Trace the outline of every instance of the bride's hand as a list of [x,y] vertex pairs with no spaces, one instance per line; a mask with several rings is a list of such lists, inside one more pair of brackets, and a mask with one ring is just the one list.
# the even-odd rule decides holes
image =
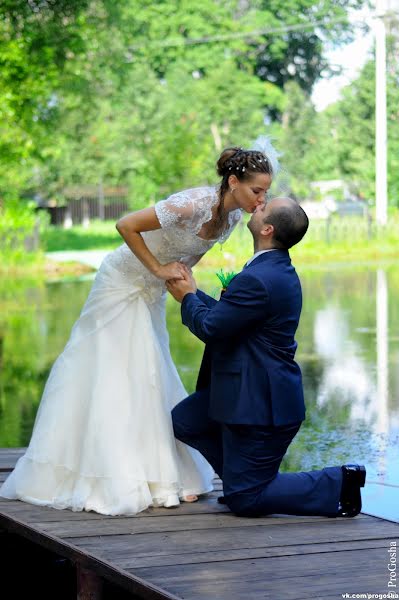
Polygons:
[[165,281],[173,279],[179,280],[183,279],[186,271],[186,266],[179,262],[172,262],[160,266],[155,273],[156,277],[157,277]]

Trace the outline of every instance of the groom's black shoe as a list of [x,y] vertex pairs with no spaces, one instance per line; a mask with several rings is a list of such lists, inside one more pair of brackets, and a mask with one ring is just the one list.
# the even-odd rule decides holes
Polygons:
[[362,506],[360,488],[364,487],[366,478],[366,470],[364,466],[355,464],[348,464],[341,467],[343,476],[340,500],[340,507],[338,516],[343,517],[354,517],[360,513]]
[[219,496],[217,499],[218,503],[226,505],[224,504],[226,504],[226,500],[224,496]]

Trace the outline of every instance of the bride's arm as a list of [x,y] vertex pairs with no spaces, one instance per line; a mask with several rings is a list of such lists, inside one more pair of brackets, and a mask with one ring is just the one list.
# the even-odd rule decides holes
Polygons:
[[180,261],[185,264],[190,269],[198,263],[204,255],[205,253],[202,254],[193,256],[185,257]]
[[143,209],[127,215],[118,220],[116,224],[116,228],[131,250],[148,270],[157,277],[164,280],[173,279],[180,279],[184,278],[184,266],[178,262],[172,262],[162,266],[144,242],[141,232],[156,230],[162,228],[158,219],[154,207]]

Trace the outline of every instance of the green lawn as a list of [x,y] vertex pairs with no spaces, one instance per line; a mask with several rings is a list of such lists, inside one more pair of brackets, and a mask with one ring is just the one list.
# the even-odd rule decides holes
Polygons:
[[65,229],[61,227],[48,226],[42,234],[41,239],[45,252],[72,250],[113,249],[121,244],[121,238],[116,229],[114,221],[92,221],[89,227],[75,226],[69,229]]
[[[355,263],[396,259],[399,255],[399,215],[391,218],[388,228],[378,229],[373,225],[370,230],[366,221],[355,217],[348,217],[334,220],[328,228],[325,221],[313,220],[306,236],[303,241],[290,251],[295,263],[305,263],[315,265],[338,262]],[[70,229],[64,229],[57,227],[48,227],[43,236],[43,243],[45,251],[104,249],[113,249],[121,243],[121,239],[115,228],[114,222],[92,222],[88,228],[77,226]],[[203,266],[238,269],[253,252],[251,235],[244,224],[238,228],[223,246],[216,244],[202,261]]]

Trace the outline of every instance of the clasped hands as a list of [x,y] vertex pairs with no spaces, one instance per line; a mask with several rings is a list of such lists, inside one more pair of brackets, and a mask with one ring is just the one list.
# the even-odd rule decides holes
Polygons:
[[163,266],[163,279],[165,278],[166,287],[171,294],[177,301],[181,303],[185,295],[189,293],[196,293],[197,287],[195,280],[190,269],[184,263],[174,262]]

